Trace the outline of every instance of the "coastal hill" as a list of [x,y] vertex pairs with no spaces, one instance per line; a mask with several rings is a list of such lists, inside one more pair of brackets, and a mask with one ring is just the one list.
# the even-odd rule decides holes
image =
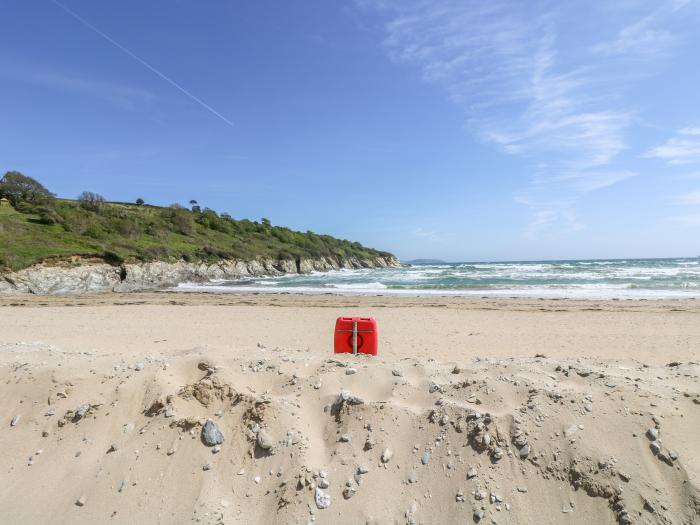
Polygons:
[[[0,181],[0,275],[15,284],[33,268],[77,266],[100,263],[119,269],[119,281],[125,281],[124,270],[134,266],[161,263],[157,268],[160,273],[175,268],[180,274],[166,278],[167,284],[193,278],[203,279],[251,274],[304,273],[317,270],[398,265],[398,260],[390,253],[367,248],[358,243],[309,232],[299,232],[272,224],[264,218],[259,222],[245,219],[237,220],[226,214],[199,205],[193,200],[188,208],[175,204],[168,207],[152,206],[139,199],[133,203],[108,202],[100,195],[84,191],[77,200],[57,198],[36,180],[16,172],[8,172]],[[157,285],[158,277],[151,276],[152,285]]]

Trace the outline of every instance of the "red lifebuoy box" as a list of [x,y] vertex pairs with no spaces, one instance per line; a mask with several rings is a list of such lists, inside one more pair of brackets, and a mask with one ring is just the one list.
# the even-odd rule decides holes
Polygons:
[[377,324],[375,319],[370,317],[339,317],[336,321],[334,339],[334,353],[351,353],[355,354],[360,353],[376,356],[378,348],[378,339]]

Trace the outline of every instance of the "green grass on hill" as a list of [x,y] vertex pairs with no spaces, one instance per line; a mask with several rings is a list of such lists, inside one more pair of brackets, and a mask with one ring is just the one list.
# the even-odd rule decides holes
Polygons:
[[155,206],[120,203],[97,203],[92,209],[83,202],[56,199],[42,206],[21,202],[14,207],[0,207],[0,268],[18,270],[46,260],[76,255],[101,257],[113,262],[125,262],[180,259],[212,262],[224,259],[237,259],[250,260],[263,257],[286,259],[327,256],[364,258],[391,255],[364,247],[360,244],[310,232],[303,233],[271,225],[266,219],[261,223],[222,217],[212,210],[194,211],[179,207],[164,208]]

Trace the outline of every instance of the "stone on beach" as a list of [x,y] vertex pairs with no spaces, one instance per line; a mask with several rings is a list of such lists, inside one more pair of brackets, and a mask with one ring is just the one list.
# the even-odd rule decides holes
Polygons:
[[269,450],[273,447],[274,443],[273,439],[267,431],[261,428],[257,435],[257,443],[260,448],[264,450]]
[[210,419],[206,421],[206,422],[202,428],[201,434],[201,438],[205,445],[211,447],[222,444],[224,441],[224,437],[222,433],[216,424]]

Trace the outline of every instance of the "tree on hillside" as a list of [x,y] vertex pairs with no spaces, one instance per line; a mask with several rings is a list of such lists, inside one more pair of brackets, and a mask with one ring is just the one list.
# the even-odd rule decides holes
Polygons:
[[34,179],[16,171],[7,171],[0,181],[0,197],[5,197],[14,205],[24,201],[33,204],[45,204],[50,203],[55,196],[50,192],[40,183]]
[[144,200],[141,198],[136,199],[136,204],[140,206],[144,204]]
[[84,191],[78,197],[78,201],[80,202],[80,206],[84,209],[95,212],[99,212],[101,209],[106,199],[101,195],[92,192]]

